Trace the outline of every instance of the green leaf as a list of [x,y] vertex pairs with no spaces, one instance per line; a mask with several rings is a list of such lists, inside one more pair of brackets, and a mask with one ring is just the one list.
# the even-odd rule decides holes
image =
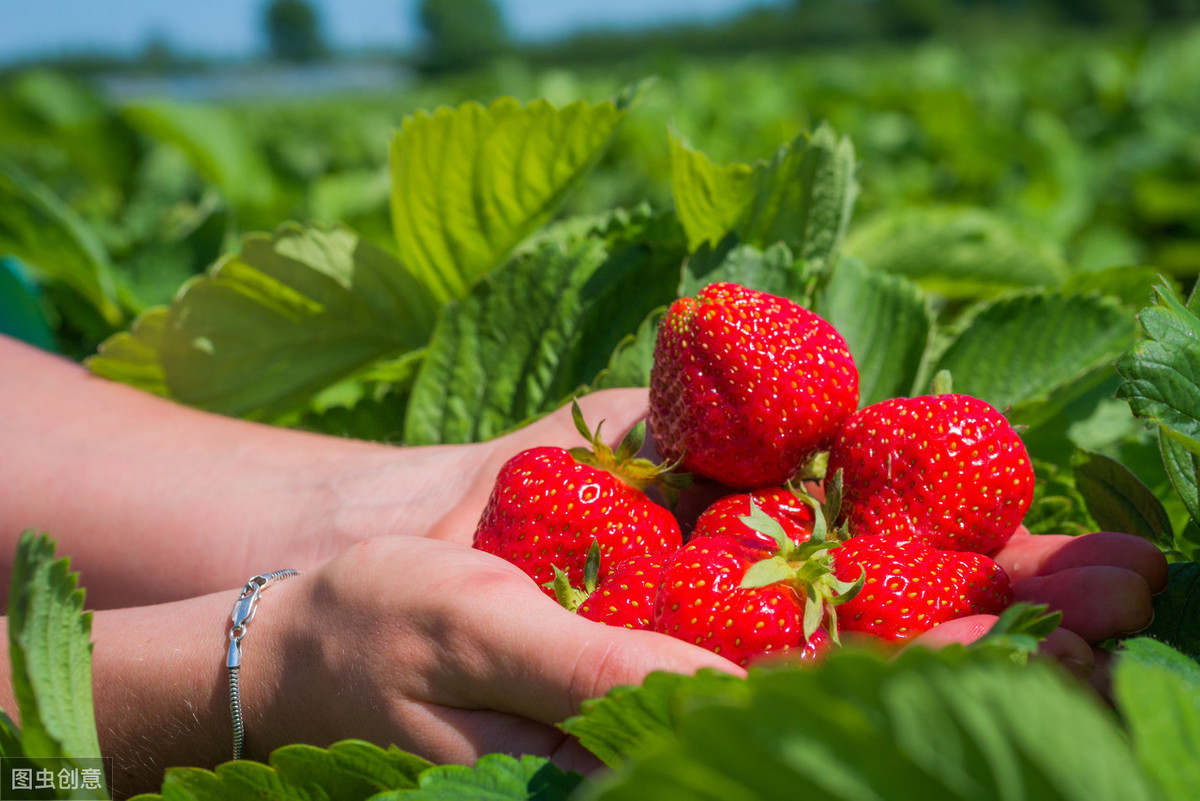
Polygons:
[[378,792],[417,787],[420,773],[433,766],[428,761],[392,746],[385,750],[364,741],[348,740],[333,744],[327,749],[304,745],[290,745],[275,750],[270,757],[270,763],[285,783],[301,787],[320,787],[331,801],[359,801]]
[[101,757],[93,711],[91,656],[91,613],[83,611],[84,591],[77,587],[77,574],[69,573],[69,559],[54,559],[54,543],[45,536],[25,531],[18,542],[10,589],[8,612],[8,632],[13,687],[22,723],[22,749],[29,758],[95,759]]
[[591,384],[591,389],[595,390],[620,387],[648,387],[660,320],[665,312],[665,307],[660,307],[651,312],[634,333],[626,336],[615,348],[607,366],[599,373]]
[[169,315],[169,307],[157,307],[145,311],[135,319],[129,332],[118,333],[101,343],[96,354],[84,362],[96,374],[160,396],[169,396],[161,360],[163,337]]
[[391,143],[392,219],[401,259],[438,301],[463,297],[474,282],[497,267],[521,240],[548,221],[565,196],[608,147],[626,112],[611,101],[592,105],[581,101],[559,109],[540,99],[524,106],[512,98],[501,98],[485,108],[476,102],[407,117]]
[[811,135],[803,134],[780,148],[770,162],[758,162],[752,167],[745,165],[714,166],[705,156],[684,146],[676,137],[672,137],[672,184],[677,213],[687,234],[689,249],[694,250],[704,243],[715,245],[733,231],[740,242],[764,248],[778,241],[786,242],[800,259],[824,269],[834,263],[847,228],[858,189],[854,151],[848,137],[838,137],[828,125],[822,124]]
[[911,647],[894,659],[848,648],[835,653],[816,669],[783,669],[751,673],[741,694],[695,701],[672,721],[675,734],[587,797],[595,801],[701,799],[910,799],[1060,799],[1072,801],[1126,801],[1156,798],[1112,715],[1055,666],[1034,661],[1022,667],[987,649],[950,648],[937,653]]
[[[247,235],[240,253],[223,258],[206,274],[186,284],[172,304],[161,332],[159,356],[170,397],[210,411],[269,420],[304,405],[318,392],[380,360],[400,355],[425,345],[437,310],[433,301],[393,257],[344,228],[285,226],[272,235]],[[101,368],[115,377],[144,372],[148,358],[126,338],[103,350]],[[115,365],[117,352],[129,355],[129,361]]]
[[196,768],[172,768],[167,771],[159,795],[143,795],[136,798],[152,801],[258,801],[265,798],[293,801],[358,801],[390,791],[403,792],[417,787],[421,773],[433,767],[428,761],[392,746],[385,750],[364,741],[347,740],[332,744],[328,749],[305,745],[284,746],[271,753],[269,765],[248,760],[224,763],[212,771]]
[[1172,486],[1187,510],[1192,522],[1200,521],[1200,460],[1200,442],[1165,426],[1160,426],[1158,433],[1160,451],[1166,471]]
[[397,798],[406,801],[566,801],[584,780],[579,773],[562,771],[545,757],[523,756],[517,759],[504,754],[489,754],[480,758],[473,768],[455,765],[437,766],[426,771],[421,775],[419,789],[408,792],[387,793],[376,797],[372,801],[390,801]]
[[604,369],[610,355],[619,342],[638,327],[648,313],[672,298],[676,275],[656,252],[634,244],[609,253],[600,241],[588,238],[570,243],[546,241],[539,250],[511,261],[487,280],[476,285],[465,299],[447,305],[431,340],[424,365],[416,381],[406,423],[406,441],[411,444],[476,441],[493,437],[529,418],[550,411]]
[[278,190],[269,166],[241,123],[234,117],[232,111],[216,106],[158,102],[151,104],[128,106],[121,114],[131,126],[149,137],[176,147],[184,153],[198,174],[207,182],[217,187],[228,201],[236,207],[266,207],[274,201]]
[[927,290],[949,297],[973,297],[1017,288],[1060,284],[1069,271],[1057,250],[1017,229],[993,213],[978,208],[903,208],[874,217],[856,227],[846,244],[846,250],[872,268],[900,274],[918,282]]
[[1200,319],[1180,302],[1169,285],[1165,283],[1155,287],[1155,304],[1145,309],[1137,317],[1148,338],[1128,350],[1115,364],[1124,382],[1116,394],[1128,402],[1134,414],[1151,422],[1158,423],[1194,438],[1200,436]]
[[1164,798],[1183,800],[1193,798],[1200,783],[1200,681],[1200,665],[1162,643],[1144,637],[1124,642],[1113,678],[1113,687],[1118,707],[1132,738],[1134,749],[1146,772],[1158,786]]
[[860,405],[864,406],[889,398],[908,395],[913,392],[933,328],[933,314],[923,292],[914,284],[901,277],[866,268],[856,259],[845,257],[840,260],[819,300],[817,309],[845,338],[859,373]]
[[1154,618],[1151,626],[1142,632],[1145,636],[1157,639],[1181,651],[1194,660],[1200,661],[1200,564],[1193,562],[1178,562],[1170,565],[1167,588],[1153,598]]
[[124,315],[116,300],[116,292],[107,255],[102,245],[82,219],[48,189],[22,172],[14,165],[0,159],[0,256],[9,255],[20,259],[40,282],[56,282],[70,289],[89,304],[109,326],[121,325]]
[[1049,291],[1017,293],[979,304],[937,361],[932,371],[949,370],[954,377],[955,391],[980,397],[999,409],[1011,407],[1014,422],[1034,425],[1038,419],[1051,414],[1075,393],[1064,390],[1083,388],[1087,382],[1104,376],[1110,362],[1134,341],[1136,334],[1128,312],[1113,299],[1092,295],[1067,295]]
[[802,302],[806,300],[809,278],[809,272],[805,264],[795,260],[790,249],[780,241],[763,250],[751,245],[738,244],[735,236],[731,234],[714,247],[706,243],[685,260],[682,280],[677,293],[681,296],[694,296],[706,285],[717,282],[728,282]]
[[707,669],[690,676],[661,672],[652,672],[640,686],[620,686],[612,689],[604,697],[585,701],[580,713],[561,724],[561,728],[608,766],[617,768],[670,742],[677,727],[677,715],[689,698],[737,694],[743,683],[733,676]]
[[1148,487],[1121,463],[1102,454],[1079,449],[1072,461],[1076,486],[1085,499],[1088,511],[1103,529],[1135,534],[1162,546],[1169,547],[1174,539],[1171,522],[1163,505]]
[[54,334],[47,319],[47,309],[38,287],[18,259],[0,255],[0,334],[12,337],[45,350],[57,351]]

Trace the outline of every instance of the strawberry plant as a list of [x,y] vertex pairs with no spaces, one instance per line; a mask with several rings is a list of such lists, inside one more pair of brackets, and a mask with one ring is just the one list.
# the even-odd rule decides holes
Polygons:
[[[627,615],[609,621],[683,632],[741,660],[750,619],[775,653],[821,647],[828,602],[850,592],[802,588],[862,580],[863,590],[837,609],[843,629],[882,620],[906,592],[873,566],[918,561],[955,599],[930,598],[921,624],[898,622],[889,637],[950,614],[997,609],[1007,602],[1004,584],[984,558],[1022,517],[1045,532],[1103,527],[1144,534],[1174,560],[1169,590],[1158,598],[1153,633],[1162,642],[1138,638],[1125,649],[1115,675],[1116,716],[1037,661],[1023,666],[988,644],[936,653],[913,649],[891,660],[851,646],[831,653],[817,668],[755,667],[748,678],[653,675],[639,688],[620,688],[562,726],[617,772],[596,781],[558,770],[541,757],[490,755],[474,766],[430,766],[417,756],[350,741],[325,749],[280,749],[268,762],[171,771],[162,797],[234,798],[235,788],[280,788],[281,796],[475,798],[485,789],[504,798],[770,797],[782,787],[821,797],[1185,798],[1200,779],[1185,747],[1200,724],[1195,559],[1200,549],[1197,465],[1200,465],[1196,297],[1182,300],[1170,278],[1157,281],[1146,270],[1076,271],[1059,257],[1005,235],[984,210],[898,209],[852,228],[860,162],[850,141],[826,124],[785,143],[768,160],[720,164],[673,136],[663,148],[670,165],[670,204],[639,203],[578,217],[560,215],[634,113],[638,92],[560,107],[511,98],[412,115],[390,141],[390,242],[343,223],[282,223],[272,232],[235,237],[210,269],[143,311],[88,362],[94,372],[197,407],[288,426],[417,445],[490,439],[597,387],[646,386],[659,399],[672,380],[654,358],[658,343],[682,371],[685,335],[700,312],[737,315],[768,293],[772,326],[799,340],[817,328],[835,377],[806,372],[794,380],[831,406],[802,405],[805,437],[773,454],[757,432],[751,452],[726,457],[739,472],[689,465],[738,489],[762,490],[795,476],[813,454],[831,446],[830,466],[842,469],[849,532],[861,535],[839,546],[797,508],[771,508],[765,496],[655,567],[625,567],[627,555],[676,546],[661,505],[631,516],[660,518],[661,544],[626,553],[596,536],[613,587],[600,580],[580,613],[656,582],[653,617]],[[84,222],[17,171],[1,171],[3,196],[61,238],[8,237],[22,256],[52,245],[75,293],[116,324],[107,259]],[[868,419],[880,410],[954,403],[950,413],[979,416],[946,425],[984,430],[1005,461],[976,474],[974,463],[901,474],[929,433],[881,416],[875,433],[838,439],[842,420]],[[4,753],[95,753],[79,715],[52,731],[33,711],[37,698],[72,698],[70,709],[90,710],[90,698],[69,694],[91,685],[74,659],[67,668],[28,660],[18,675],[23,728],[0,737]],[[635,445],[527,455],[504,478],[525,481],[533,494],[595,500],[624,494],[642,502],[615,474]],[[548,551],[570,553],[566,565],[539,560],[541,548],[514,547],[525,500],[497,503],[478,541],[527,563],[543,585],[558,566],[573,584],[587,584],[584,559],[594,527],[564,501]],[[70,596],[62,568],[16,575],[13,591]],[[138,125],[181,138],[199,118],[165,112],[132,114]],[[773,389],[749,392],[724,439],[743,439]],[[235,168],[212,166],[237,203],[271,205]],[[754,367],[745,387],[801,362],[781,351],[741,363]],[[13,659],[37,650],[40,635],[15,612],[10,623]],[[933,544],[902,552],[880,531],[897,521]],[[742,520],[758,506],[784,532],[767,540]],[[915,401],[946,370],[954,376],[956,396]],[[703,451],[688,434],[659,444],[671,460]],[[87,642],[74,606],[61,613],[72,643]],[[534,490],[552,468],[587,480]],[[865,440],[888,440],[891,458],[868,458]],[[664,407],[652,410],[652,429],[670,429]],[[1154,285],[1154,305],[1134,317]]]

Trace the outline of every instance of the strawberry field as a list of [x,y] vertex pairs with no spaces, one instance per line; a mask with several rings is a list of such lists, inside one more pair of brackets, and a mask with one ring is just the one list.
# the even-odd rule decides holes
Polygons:
[[[423,756],[357,741],[280,748],[269,760],[167,771],[161,798],[659,799],[812,798],[1192,799],[1200,782],[1200,295],[1194,291],[1200,260],[1200,31],[1184,29],[1141,40],[1074,35],[1048,42],[1000,40],[967,52],[933,44],[906,51],[750,59],[715,67],[678,60],[625,76],[508,69],[414,88],[403,95],[255,105],[106,102],[89,88],[50,73],[19,73],[0,86],[0,307],[6,332],[84,362],[93,373],[204,410],[264,423],[404,446],[489,441],[604,388],[650,387],[650,441],[665,469],[639,464],[639,488],[666,483],[652,505],[664,531],[677,524],[665,501],[695,490],[661,477],[685,471],[725,496],[790,483],[797,495],[758,495],[726,516],[709,539],[693,515],[658,550],[707,545],[743,524],[761,543],[729,551],[739,590],[796,605],[791,630],[741,660],[750,675],[660,673],[588,703],[561,727],[612,770],[584,778],[535,755],[490,754],[472,766],[432,766]],[[1149,629],[1097,644],[1116,655],[1109,685],[1098,693],[1032,652],[1059,621],[1014,597],[1006,579],[973,595],[1019,522],[1025,537],[1119,531],[1149,540],[1171,565]],[[4,718],[0,753],[33,759],[98,756],[82,595],[48,540],[26,536],[19,551],[8,624],[22,726]],[[912,635],[852,623],[866,603],[858,573],[821,561],[870,540],[838,536],[884,527],[900,505],[877,503],[909,464],[906,516],[935,516],[919,557],[890,552],[861,559],[936,562],[970,576],[923,626],[980,612],[1000,616],[988,635],[970,646],[900,648]],[[741,309],[743,292],[760,303],[735,330],[787,332],[760,365],[745,344],[726,361],[742,387],[796,359],[822,399],[810,412],[783,387],[769,390],[794,413],[780,463],[756,469],[776,440],[745,422],[771,414],[761,404],[721,413],[738,427],[712,448],[693,433],[719,427],[668,408],[718,369],[689,373],[690,297]],[[604,620],[585,594],[628,554],[603,544],[598,566],[584,544],[560,564],[520,565],[570,609]],[[988,452],[937,477],[926,428],[898,420],[932,416],[952,398],[955,429],[977,427]],[[590,419],[579,424],[592,452],[571,458],[614,472],[642,443],[608,447]],[[523,555],[494,533],[515,515],[496,494],[474,543],[520,564]],[[660,616],[626,616],[607,622],[654,629]],[[904,440],[879,466],[863,453]],[[681,575],[677,562],[637,568]],[[756,661],[774,649],[800,659]]]

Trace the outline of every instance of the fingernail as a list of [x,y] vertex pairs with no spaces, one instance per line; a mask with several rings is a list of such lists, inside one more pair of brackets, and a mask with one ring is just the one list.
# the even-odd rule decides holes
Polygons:
[[1070,673],[1077,678],[1084,681],[1088,680],[1096,671],[1096,666],[1094,663],[1079,659],[1070,657],[1061,657],[1059,660],[1060,664]]

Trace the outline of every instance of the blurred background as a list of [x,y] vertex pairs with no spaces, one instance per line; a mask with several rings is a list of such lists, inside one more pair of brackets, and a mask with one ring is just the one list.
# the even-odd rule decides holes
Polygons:
[[[1004,224],[979,235],[1010,237],[1020,252],[1090,270],[1142,263],[1190,283],[1200,264],[1200,0],[606,0],[599,2],[520,0],[208,0],[200,5],[140,0],[0,0],[0,255],[15,255],[0,272],[0,322],[16,303],[38,303],[51,323],[48,344],[80,357],[147,308],[168,302],[185,279],[205,269],[248,231],[269,230],[288,220],[344,222],[383,247],[391,247],[387,150],[391,134],[413,111],[502,96],[600,101],[647,77],[656,79],[598,169],[569,200],[564,215],[638,204],[670,205],[669,129],[718,162],[768,159],[778,146],[825,120],[852,139],[858,155],[862,188],[848,245],[873,235],[872,221],[905,209],[979,208]],[[82,301],[80,288],[55,279],[43,266],[54,259],[101,261],[109,304]]]

